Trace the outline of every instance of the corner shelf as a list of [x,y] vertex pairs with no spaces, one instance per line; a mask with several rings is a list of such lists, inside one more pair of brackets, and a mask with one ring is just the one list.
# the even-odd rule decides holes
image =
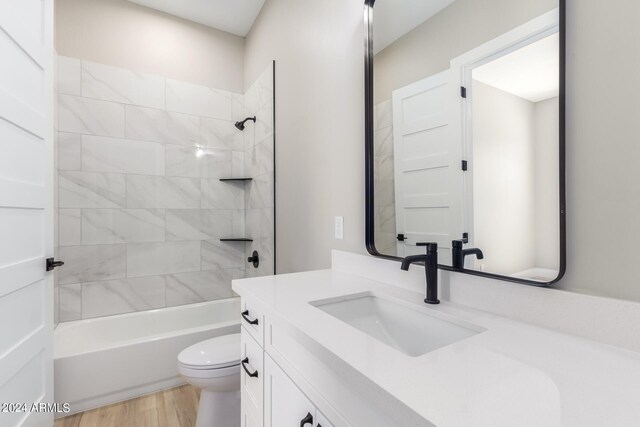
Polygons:
[[253,178],[220,178],[219,180],[223,182],[242,181],[252,181]]
[[253,239],[245,238],[221,238],[220,241],[223,242],[253,242]]

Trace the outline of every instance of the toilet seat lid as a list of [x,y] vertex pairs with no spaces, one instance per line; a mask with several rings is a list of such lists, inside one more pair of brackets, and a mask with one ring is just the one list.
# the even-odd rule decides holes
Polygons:
[[183,350],[178,356],[179,363],[186,367],[193,369],[218,369],[238,365],[240,361],[241,348],[240,343],[240,334],[230,334],[221,336],[203,341],[193,345]]

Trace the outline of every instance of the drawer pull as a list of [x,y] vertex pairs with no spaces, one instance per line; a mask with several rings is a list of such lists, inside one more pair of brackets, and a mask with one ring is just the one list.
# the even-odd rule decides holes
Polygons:
[[301,421],[300,423],[300,427],[303,427],[308,424],[313,424],[313,418],[312,414],[308,413]]
[[246,310],[242,312],[241,315],[244,319],[246,321],[250,324],[253,325],[258,325],[259,322],[257,318],[252,320],[248,317],[249,313],[249,310]]
[[241,361],[241,364],[244,370],[249,377],[252,377],[257,378],[258,376],[258,372],[256,369],[253,373],[248,370],[246,365],[249,363],[249,359],[250,358],[246,357]]

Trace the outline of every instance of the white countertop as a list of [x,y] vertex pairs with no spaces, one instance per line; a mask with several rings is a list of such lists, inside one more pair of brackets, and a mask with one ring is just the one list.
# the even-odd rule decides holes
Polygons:
[[[518,426],[546,427],[551,426],[640,426],[640,353],[624,350],[446,302],[436,306],[423,304],[423,295],[357,276],[330,270],[310,272],[233,281],[233,291],[262,305],[265,314],[274,316],[294,327],[428,421],[438,426]],[[428,313],[433,310],[486,329],[482,333],[418,357],[407,356],[309,304],[310,301],[343,296],[367,291],[414,304],[417,309]]]

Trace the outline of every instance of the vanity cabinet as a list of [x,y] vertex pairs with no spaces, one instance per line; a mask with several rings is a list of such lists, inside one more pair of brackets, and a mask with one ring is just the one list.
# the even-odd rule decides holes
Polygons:
[[[265,317],[255,308],[243,303],[241,337],[241,365],[242,427],[334,427],[315,405],[275,361],[266,353],[263,345],[264,341]],[[349,426],[349,423],[341,423],[340,426]]]
[[241,323],[241,366],[242,427],[350,427],[354,426],[385,427],[392,425],[402,425],[404,421],[389,417],[389,412],[398,413],[386,400],[375,401],[381,395],[368,385],[363,392],[353,390],[353,383],[364,380],[356,376],[351,376],[341,368],[339,372],[327,365],[326,356],[319,356],[323,350],[278,316],[267,311],[264,306],[243,296]]
[[265,389],[268,390],[266,394],[264,403],[265,407],[265,427],[333,427],[313,404],[274,361],[267,355],[265,358]]

